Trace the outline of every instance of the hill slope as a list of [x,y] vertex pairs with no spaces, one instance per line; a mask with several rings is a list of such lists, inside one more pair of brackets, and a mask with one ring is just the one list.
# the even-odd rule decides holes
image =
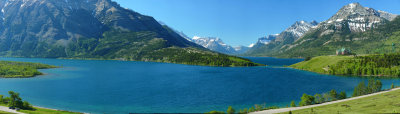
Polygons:
[[[117,3],[110,0],[2,0],[0,3],[0,56],[23,57],[63,58],[85,58],[108,59],[136,60],[141,61],[153,61],[177,63],[183,63],[199,65],[227,66],[240,65],[251,66],[256,64],[246,59],[228,59],[234,57],[212,52],[200,46],[185,39],[168,27],[160,25],[153,17],[143,15],[128,9],[123,8]],[[189,54],[202,55],[193,62],[189,59],[175,60],[178,58],[190,57],[182,55],[190,55]],[[206,64],[202,62],[211,61],[210,59],[224,62],[215,64]],[[176,50],[164,55],[158,55],[160,52],[171,49]]]
[[[268,53],[262,56],[291,57],[303,57],[312,56],[333,55],[337,49],[344,47],[349,49],[358,54],[366,54],[385,53],[392,52],[392,43],[396,44],[400,37],[397,32],[400,31],[399,20],[396,15],[366,7],[361,6],[359,3],[353,3],[343,7],[329,19],[321,23],[316,27],[307,32],[297,40],[292,43],[282,46],[279,50],[272,53]],[[397,50],[398,45],[395,45],[395,50]]]

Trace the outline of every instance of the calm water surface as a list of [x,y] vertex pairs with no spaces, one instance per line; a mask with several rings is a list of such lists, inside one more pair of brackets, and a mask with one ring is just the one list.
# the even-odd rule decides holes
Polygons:
[[[332,89],[340,91],[346,91],[350,95],[354,87],[361,81],[369,80],[367,78],[347,77],[323,75],[288,68],[276,67],[293,64],[302,61],[302,59],[296,59],[256,58],[248,58],[259,63],[271,65],[268,67],[210,67],[148,62],[107,61],[87,60],[71,60],[49,59],[27,58],[0,58],[0,60],[35,62],[60,66],[63,68],[40,70],[48,75],[31,78],[19,79],[0,79],[0,94],[6,95],[8,90],[12,90],[20,93],[21,97],[35,105],[44,107],[81,112],[98,113],[127,113],[131,112],[142,113],[167,112],[171,113],[178,112],[207,112],[213,110],[218,110],[225,111],[228,106],[232,106],[236,109],[247,108],[257,104],[265,103],[270,106],[272,105],[285,106],[293,100],[298,101],[303,93],[312,94],[326,92]],[[399,79],[381,79],[385,88],[389,88],[392,83],[399,84]]]

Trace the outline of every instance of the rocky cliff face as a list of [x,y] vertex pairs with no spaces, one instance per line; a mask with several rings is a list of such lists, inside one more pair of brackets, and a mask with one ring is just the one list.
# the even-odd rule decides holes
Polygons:
[[[284,31],[278,36],[277,37],[276,41],[279,42],[284,42],[288,40],[292,40],[288,42],[286,43],[291,43],[295,41],[302,36],[311,29],[316,27],[318,24],[318,22],[314,21],[310,22],[302,21],[298,21],[296,22]],[[289,38],[294,38],[292,39],[287,39]]]
[[376,9],[361,6],[359,3],[352,3],[343,7],[334,15],[331,18],[324,22],[322,22],[320,26],[324,28],[325,29],[329,29],[330,25],[334,25],[335,29],[343,29],[344,27],[348,28],[351,32],[363,32],[384,23],[385,21],[389,21],[393,20],[396,16],[396,15],[381,11],[375,10]]
[[[66,51],[70,44],[77,43],[82,38],[91,38],[100,39],[106,31],[114,30],[135,32],[150,31],[157,33],[156,38],[161,38],[167,41],[167,45],[180,47],[199,46],[184,39],[174,32],[170,31],[158,23],[154,18],[140,14],[131,10],[120,7],[120,5],[110,0],[0,0],[0,55],[34,57],[38,55],[42,57],[62,57],[69,56]],[[57,52],[56,54],[52,54],[49,52]]]
[[276,36],[279,36],[279,34],[273,34],[275,35],[270,35],[259,38],[256,44],[266,45],[273,41],[276,41],[274,40],[278,37]]

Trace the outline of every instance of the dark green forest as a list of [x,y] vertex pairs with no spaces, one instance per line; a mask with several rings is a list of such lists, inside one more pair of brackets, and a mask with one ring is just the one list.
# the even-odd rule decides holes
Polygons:
[[329,74],[338,75],[354,75],[361,76],[359,75],[366,76],[400,76],[400,53],[394,53],[390,54],[379,54],[363,56],[357,56],[353,58],[345,60],[343,60],[335,64],[336,65],[329,66],[329,71],[328,69]]

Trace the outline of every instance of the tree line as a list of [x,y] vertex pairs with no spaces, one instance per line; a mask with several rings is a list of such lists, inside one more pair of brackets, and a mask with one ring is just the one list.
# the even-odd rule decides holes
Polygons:
[[379,76],[400,76],[400,54],[398,53],[393,53],[391,54],[381,54],[375,55],[361,56],[357,56],[351,59],[341,61],[334,65],[330,66],[329,67],[329,71],[328,69],[329,74],[338,75],[358,75]]
[[[319,104],[332,101],[340,100],[348,98],[346,92],[342,90],[339,94],[334,88],[330,91],[325,93],[320,94],[318,93],[313,96],[305,93],[300,97],[301,101],[300,101],[297,106],[295,101],[291,101],[290,106],[291,107],[304,106],[316,104]],[[367,85],[366,85],[364,81],[359,83],[354,89],[352,97],[354,97],[373,93],[380,92],[382,89],[382,84],[380,80],[370,79],[369,78]],[[277,106],[273,106],[267,107],[265,103],[263,104],[257,104],[249,108],[245,108],[238,111],[240,112],[235,112],[237,111],[231,107],[233,106],[229,106],[226,112],[220,111],[212,111],[205,113],[208,114],[226,114],[224,113],[231,114],[237,113],[242,114],[246,114],[252,112],[266,110],[272,109],[276,109],[280,108]],[[392,84],[391,88],[394,88],[394,84]]]
[[[369,94],[378,92],[382,90],[382,84],[380,80],[378,80],[370,79],[369,81],[368,79],[368,83],[369,84],[365,85],[365,82],[360,82],[354,89],[352,97],[353,95],[353,97]],[[393,86],[393,84],[391,85]],[[395,87],[391,87],[393,88]]]
[[[338,100],[345,99],[347,98],[347,94],[343,91],[339,93],[336,90],[332,89],[332,90],[326,93],[318,94],[320,93],[315,94],[314,96],[304,93],[301,98],[301,101],[299,102],[299,106],[305,106],[310,105],[323,103]],[[292,107],[296,107],[295,101],[292,101],[290,105]]]

